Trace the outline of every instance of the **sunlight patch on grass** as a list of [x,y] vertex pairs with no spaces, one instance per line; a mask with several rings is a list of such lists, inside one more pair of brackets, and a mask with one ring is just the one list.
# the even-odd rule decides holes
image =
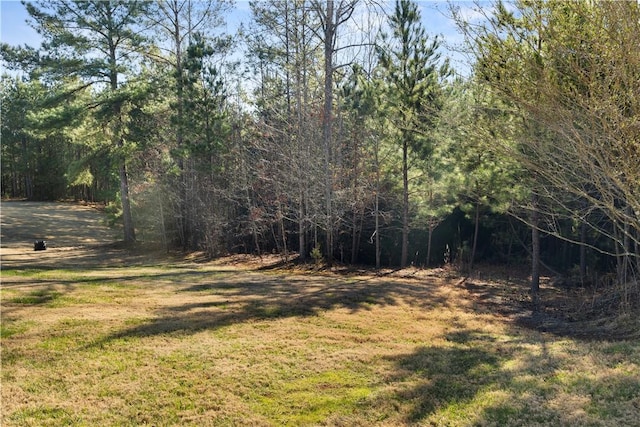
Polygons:
[[366,375],[350,370],[343,369],[322,372],[307,375],[287,381],[283,381],[267,390],[258,391],[254,398],[253,409],[264,414],[278,425],[314,425],[320,423],[331,415],[343,414],[349,415],[357,411],[374,391],[369,384],[370,378]]
[[62,355],[66,352],[74,351],[91,343],[93,339],[94,334],[102,328],[101,322],[96,320],[82,319],[64,318],[49,328],[46,332],[45,336],[36,344],[36,348],[48,352]]
[[78,305],[109,304],[124,304],[137,295],[138,288],[134,285],[124,284],[119,282],[101,281],[100,283],[52,284],[44,286],[26,287],[11,289],[8,295],[4,294],[2,299],[5,303],[29,306],[42,306],[50,308],[63,308]]
[[36,322],[27,320],[22,320],[14,321],[3,319],[0,323],[0,339],[6,339],[14,335],[21,334],[27,331],[36,324]]
[[455,401],[439,409],[423,420],[431,425],[444,425],[471,426],[484,424],[503,425],[509,425],[519,420],[520,410],[512,405],[510,401],[512,397],[509,392],[502,390],[495,390],[488,389],[477,392],[473,398],[469,400],[465,400]]
[[77,305],[123,304],[130,301],[136,294],[136,287],[118,282],[100,282],[102,283],[89,285],[83,284],[78,286],[72,291],[67,293],[54,303],[53,307],[65,307],[73,305]]
[[89,271],[82,269],[2,269],[2,276],[6,278],[27,278],[32,280],[35,282],[40,281],[81,282],[89,279],[94,280],[95,276],[102,270],[93,271]]
[[[19,277],[26,277],[34,279],[43,279],[48,278],[52,276],[52,270],[46,269],[2,269],[2,275],[4,278]],[[53,276],[55,277],[60,274],[56,272],[60,272],[63,270],[53,270]]]
[[52,407],[37,405],[39,406],[27,408],[11,415],[10,420],[15,422],[19,425],[26,426],[41,426],[45,425],[68,426],[76,425],[78,419],[66,409],[59,407]]

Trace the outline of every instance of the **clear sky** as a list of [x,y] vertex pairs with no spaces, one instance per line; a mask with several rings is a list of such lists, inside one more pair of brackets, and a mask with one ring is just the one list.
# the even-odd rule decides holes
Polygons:
[[[451,57],[454,68],[464,74],[468,68],[462,56],[452,51],[463,42],[461,35],[457,32],[455,24],[448,16],[448,5],[446,0],[416,1],[419,6],[426,31],[431,35],[442,35],[444,39],[446,52],[444,54]],[[19,0],[0,0],[0,40],[11,45],[28,45],[36,47],[40,44],[40,38],[36,31],[27,24],[28,15],[25,8]],[[248,0],[237,0],[234,13],[229,17],[240,22],[247,22],[250,17]],[[463,1],[454,2],[466,10],[471,11],[472,2]]]
[[19,0],[0,0],[0,40],[11,45],[19,45],[28,44],[34,46],[39,45],[39,38],[38,33],[25,22],[28,16],[25,8]]

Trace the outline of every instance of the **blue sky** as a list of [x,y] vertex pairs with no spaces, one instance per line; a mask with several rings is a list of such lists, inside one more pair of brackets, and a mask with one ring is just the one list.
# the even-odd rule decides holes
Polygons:
[[[447,10],[448,6],[446,0],[432,0],[428,1],[416,1],[420,8],[425,28],[428,34],[433,35],[438,34],[443,36],[447,50],[444,54],[452,58],[452,65],[459,71],[464,72],[468,68],[462,56],[449,49],[461,45],[462,39],[451,19],[447,17]],[[0,40],[11,45],[22,45],[26,44],[36,47],[40,42],[37,32],[26,23],[28,16],[24,7],[19,0],[0,0]],[[248,0],[236,0],[236,11],[229,17],[238,21],[248,21],[250,16]],[[472,2],[455,2],[472,15]]]
[[25,21],[28,16],[24,7],[19,0],[0,0],[0,40],[11,45],[26,44],[35,45],[39,44],[39,38],[37,32],[30,27]]

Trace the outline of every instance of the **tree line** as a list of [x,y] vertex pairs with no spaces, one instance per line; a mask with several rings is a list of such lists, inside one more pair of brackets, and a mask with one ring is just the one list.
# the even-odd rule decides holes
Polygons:
[[530,265],[535,298],[542,267],[582,284],[601,282],[626,286],[625,303],[637,302],[640,254],[640,8],[637,2],[523,1],[449,5],[449,13],[466,40],[463,48],[469,60],[470,76],[461,77],[449,63],[441,37],[427,32],[417,4],[408,0],[381,3],[367,0],[270,0],[250,2],[251,19],[233,35],[224,30],[234,4],[225,0],[91,1],[52,0],[25,3],[32,24],[43,38],[41,47],[2,45],[2,62],[11,73],[2,76],[2,197],[40,200],[72,198],[105,203],[113,219],[122,222],[125,242],[144,240],[172,248],[206,251],[210,256],[239,252],[259,254],[270,252],[335,262],[392,266],[458,264],[469,270],[480,261]]

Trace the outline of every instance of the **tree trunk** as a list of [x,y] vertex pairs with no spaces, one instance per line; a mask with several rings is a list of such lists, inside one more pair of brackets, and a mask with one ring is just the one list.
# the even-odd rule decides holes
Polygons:
[[174,25],[173,32],[176,61],[175,67],[176,79],[176,89],[177,105],[176,118],[177,122],[176,131],[176,145],[180,153],[177,162],[180,173],[179,206],[179,213],[178,226],[180,230],[181,244],[183,251],[194,248],[190,246],[192,238],[192,220],[190,210],[188,175],[187,166],[185,162],[185,151],[183,151],[184,141],[185,119],[185,97],[184,93],[185,77],[182,59],[183,54],[181,45],[182,39],[180,20],[180,9],[177,3],[171,5],[172,20]]
[[403,174],[403,201],[402,224],[402,242],[400,268],[405,268],[407,264],[409,239],[409,197],[408,174],[408,143],[405,136],[403,143],[402,176]]
[[532,201],[531,223],[532,237],[532,256],[531,289],[531,293],[533,305],[533,310],[537,311],[539,307],[539,292],[540,270],[540,240],[539,221],[538,202],[538,198],[536,194],[532,194]]
[[474,234],[471,254],[469,264],[469,272],[473,269],[477,245],[478,236],[479,232],[479,221],[480,203],[476,201],[476,206],[474,224]]
[[375,229],[374,233],[375,237],[375,250],[376,268],[378,271],[381,267],[381,263],[380,256],[381,258],[380,238],[379,215],[379,202],[380,180],[380,173],[379,154],[378,152],[379,148],[379,144],[376,139],[375,146],[375,167],[376,175],[375,198],[375,206],[374,210],[375,216]]
[[273,239],[276,246],[276,252],[278,253],[282,253],[282,252],[280,244],[280,240],[275,230],[273,222],[272,222],[270,226],[272,234]]
[[351,264],[355,264],[357,261],[357,243],[358,239],[357,237],[358,231],[357,220],[358,222],[357,213],[354,209],[352,216],[353,227],[352,225],[352,234],[351,251],[351,255],[350,260]]
[[580,249],[579,253],[580,257],[580,277],[581,285],[585,285],[587,270],[586,252],[587,228],[587,224],[582,222],[580,229]]
[[[135,231],[132,218],[129,191],[128,177],[126,165],[126,159],[124,153],[119,153],[119,173],[121,201],[123,212],[123,222],[124,242],[131,243],[135,241]],[[114,115],[113,119],[115,124],[113,137],[116,147],[122,151],[124,144],[123,136],[124,132],[122,117],[122,108],[121,101],[116,101],[113,107],[113,111]],[[116,44],[110,36],[109,41],[110,88],[112,92],[116,92],[119,86],[118,80]],[[107,12],[111,13],[110,8]]]
[[330,267],[333,262],[333,223],[332,200],[332,181],[331,158],[333,99],[333,49],[334,33],[335,29],[333,20],[334,8],[334,4],[333,0],[327,0],[324,30],[324,59],[325,63],[323,119],[322,128],[324,148],[324,160],[325,178],[326,242],[327,262]]
[[353,155],[354,168],[353,191],[353,198],[352,203],[353,203],[352,226],[352,236],[351,255],[350,260],[351,264],[355,264],[357,262],[359,235],[359,230],[358,211],[360,207],[358,199],[358,181],[359,177],[358,162],[359,157],[358,146],[358,135],[353,135],[353,146],[354,150]]
[[308,192],[308,148],[306,134],[308,95],[306,71],[307,62],[306,51],[307,51],[305,30],[306,26],[306,12],[303,11],[303,15],[302,22],[296,21],[296,26],[301,32],[301,41],[296,44],[296,59],[301,53],[302,57],[301,66],[296,66],[296,88],[297,116],[297,135],[298,157],[299,208],[298,217],[298,233],[299,255],[301,261],[306,261],[308,252],[307,243],[307,216],[308,212],[307,208]]
[[640,275],[640,231],[636,231],[636,237],[634,240],[634,252],[636,255],[636,275]]
[[433,231],[434,227],[433,222],[431,219],[428,222],[428,235],[427,250],[426,265],[429,266],[430,264],[430,260],[432,248],[432,239]]
[[[298,216],[298,234],[299,258],[301,261],[305,261],[307,257],[306,241],[305,236],[305,226],[304,193],[304,189],[300,188],[299,197]],[[300,182],[300,187],[303,186],[302,182]],[[299,180],[302,181],[302,179]]]
[[613,228],[613,244],[615,248],[616,270],[616,279],[620,284],[620,277],[622,276],[623,260],[623,252],[622,245],[620,242],[621,237],[620,235],[618,223],[614,221]]
[[287,242],[286,229],[284,221],[284,216],[282,212],[282,206],[278,203],[277,212],[277,216],[281,235],[283,252],[285,261],[288,261],[288,247]]
[[161,234],[161,238],[165,252],[168,252],[169,246],[168,248],[165,220],[163,204],[163,201],[159,193],[155,193],[158,195],[158,203],[160,222],[161,230],[162,230]]
[[358,262],[359,258],[358,255],[359,255],[362,239],[362,229],[364,221],[364,216],[365,214],[363,209],[360,213],[358,221],[357,236],[356,245],[355,258],[355,262]]
[[[622,284],[627,284],[629,280],[629,270],[632,265],[630,257],[631,251],[631,241],[630,237],[631,231],[629,220],[625,220],[623,228],[624,235],[623,236],[623,251],[624,249],[622,275],[619,279],[620,279]],[[627,206],[626,210],[627,218],[631,218],[633,216],[633,212],[630,206]]]
[[123,212],[124,241],[127,243],[133,243],[136,239],[135,230],[131,213],[128,179],[125,160],[121,158],[121,163],[119,169],[120,184],[121,200]]
[[[129,194],[128,173],[127,175],[126,161],[124,154],[120,154],[119,165],[119,170],[120,192],[122,208],[124,240],[127,243],[133,243],[136,239],[134,226],[131,211],[131,207]],[[120,124],[121,120],[121,109],[119,104],[114,108],[118,125],[116,127],[115,135],[118,139],[115,145],[120,149],[125,145],[121,135],[123,131]]]

